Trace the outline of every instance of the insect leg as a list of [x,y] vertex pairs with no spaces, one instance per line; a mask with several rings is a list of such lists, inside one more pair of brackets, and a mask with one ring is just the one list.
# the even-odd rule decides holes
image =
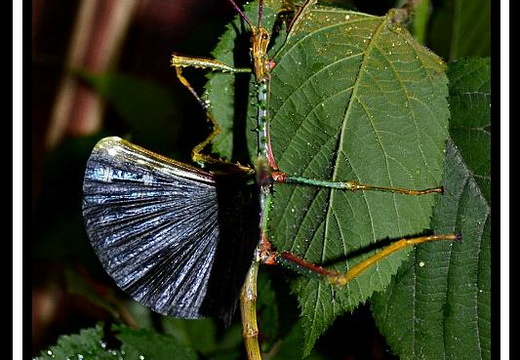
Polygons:
[[424,189],[409,189],[397,187],[381,186],[365,184],[352,180],[348,181],[333,181],[305,178],[305,177],[289,175],[281,171],[273,171],[272,175],[273,181],[281,183],[288,183],[329,188],[334,189],[352,191],[352,192],[359,191],[378,191],[389,192],[407,195],[422,195],[436,193],[442,194],[444,190],[442,186]]
[[264,262],[269,265],[281,265],[303,275],[322,279],[333,285],[344,286],[363,272],[381,260],[398,251],[407,247],[423,243],[437,241],[461,241],[461,234],[436,234],[434,235],[424,236],[409,238],[403,238],[387,246],[375,254],[352,267],[346,272],[340,272],[326,269],[320,266],[307,261],[290,252],[271,252]]
[[[212,142],[215,137],[219,134],[220,130],[218,123],[213,116],[210,110],[210,105],[200,97],[186,78],[182,73],[182,69],[186,67],[191,67],[204,69],[208,69],[214,71],[241,73],[246,72],[251,72],[251,70],[246,68],[237,68],[216,60],[204,58],[196,58],[173,54],[171,64],[175,68],[177,79],[187,88],[204,110],[207,118],[210,122],[212,126],[212,132],[201,142],[194,147],[192,151],[192,157],[193,161],[201,165],[210,164],[224,164],[228,165],[226,161],[202,153],[205,147]],[[249,168],[236,164],[239,169],[249,173]]]

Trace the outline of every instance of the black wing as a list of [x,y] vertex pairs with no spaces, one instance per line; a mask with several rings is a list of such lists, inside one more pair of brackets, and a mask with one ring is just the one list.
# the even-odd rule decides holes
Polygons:
[[88,162],[84,182],[83,215],[90,240],[104,268],[120,287],[140,303],[161,314],[184,318],[196,318],[207,315],[201,308],[205,298],[220,235],[217,194],[213,175],[198,169],[153,153],[116,137],[101,139],[95,147]]
[[238,295],[252,261],[254,252],[260,238],[260,209],[258,187],[253,180],[235,173],[216,175],[219,215],[220,240],[218,245],[211,276],[209,281],[207,296],[203,304],[203,310],[222,319],[226,325],[230,323],[239,299]]

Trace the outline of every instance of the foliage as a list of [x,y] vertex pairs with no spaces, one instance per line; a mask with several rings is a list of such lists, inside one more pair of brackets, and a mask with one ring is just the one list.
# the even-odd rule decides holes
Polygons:
[[[489,190],[490,172],[489,163],[484,160],[471,164],[489,145],[489,77],[489,61],[478,59],[456,61],[451,64],[448,73],[450,80],[450,103],[453,117],[450,132],[453,138],[448,143],[446,153],[446,167],[443,183],[448,192],[437,201],[432,220],[432,227],[435,232],[457,231],[463,234],[463,242],[447,247],[437,244],[426,244],[417,248],[405,265],[400,268],[392,284],[382,293],[372,299],[373,312],[379,326],[395,353],[400,354],[403,359],[450,357],[460,359],[491,359],[491,231],[490,198],[484,194]],[[466,136],[461,136],[461,132],[467,132]],[[467,119],[462,125],[461,118]]]

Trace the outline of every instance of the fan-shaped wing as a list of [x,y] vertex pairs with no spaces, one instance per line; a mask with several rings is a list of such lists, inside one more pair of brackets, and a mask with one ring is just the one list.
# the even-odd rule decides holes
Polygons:
[[216,185],[213,175],[191,166],[161,156],[116,137],[110,137],[101,140],[95,147],[88,161],[84,182],[83,213],[89,238],[104,268],[117,284],[137,301],[159,313],[184,318],[197,318],[206,314],[201,313],[201,307],[205,297],[220,234]]

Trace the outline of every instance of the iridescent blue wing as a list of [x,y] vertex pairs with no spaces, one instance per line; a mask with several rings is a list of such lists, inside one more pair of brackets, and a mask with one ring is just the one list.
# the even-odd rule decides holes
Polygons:
[[[257,237],[256,231],[227,230],[219,209],[220,188],[214,175],[154,153],[116,137],[104,138],[95,146],[88,161],[84,182],[83,214],[89,238],[104,268],[120,287],[140,303],[161,314],[184,318],[196,318],[208,315],[216,315],[228,322],[235,310],[238,290],[248,268],[241,264],[238,268],[222,254],[231,251],[234,256],[241,256],[240,262],[250,262]],[[223,207],[242,214],[244,210],[234,206],[250,206],[250,201],[243,197],[243,191],[234,191],[227,200],[232,205]],[[218,249],[222,232],[227,233],[223,251]],[[240,243],[244,233],[248,233],[249,239]],[[225,262],[217,261],[218,266],[214,266],[216,258],[225,258]],[[239,241],[239,248],[233,248],[232,241]]]

